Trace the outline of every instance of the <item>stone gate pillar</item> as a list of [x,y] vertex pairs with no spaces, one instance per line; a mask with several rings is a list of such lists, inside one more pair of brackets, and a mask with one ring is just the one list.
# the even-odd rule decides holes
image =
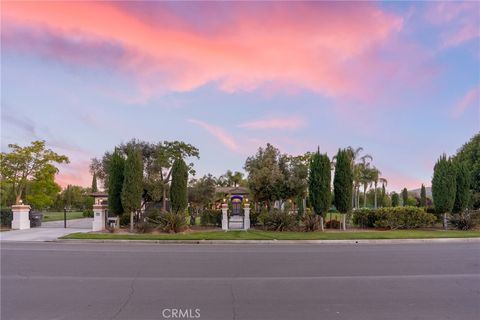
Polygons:
[[13,205],[12,208],[13,219],[12,222],[12,229],[16,229],[21,230],[26,229],[30,229],[30,223],[29,214],[31,207],[28,205],[18,204],[20,205]]
[[250,228],[250,206],[248,202],[246,202],[244,206],[244,230],[249,230]]
[[92,231],[101,231],[105,230],[105,226],[108,208],[108,205],[104,204],[94,204],[93,206],[94,218],[92,224]]
[[228,205],[227,203],[223,203],[222,206],[221,211],[222,209],[222,230],[227,231],[228,231],[229,227],[228,226]]

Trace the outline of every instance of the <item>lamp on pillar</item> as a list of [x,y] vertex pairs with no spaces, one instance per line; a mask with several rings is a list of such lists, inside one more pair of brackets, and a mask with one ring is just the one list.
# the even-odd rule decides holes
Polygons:
[[224,198],[221,206],[222,214],[222,230],[227,231],[228,231],[228,204],[226,203],[226,199]]
[[30,223],[29,214],[31,207],[28,205],[24,205],[22,200],[20,199],[18,203],[18,204],[12,206],[12,213],[13,217],[12,224],[12,229],[16,229],[21,230],[26,229],[30,229]]
[[248,201],[248,198],[245,199],[244,210],[244,230],[249,230],[250,228],[250,205]]

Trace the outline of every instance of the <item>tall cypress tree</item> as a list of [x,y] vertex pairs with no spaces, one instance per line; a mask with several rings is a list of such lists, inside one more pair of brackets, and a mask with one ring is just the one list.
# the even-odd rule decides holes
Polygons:
[[124,178],[124,170],[125,160],[116,148],[112,155],[111,160],[109,164],[108,173],[109,178],[108,181],[108,201],[109,211],[115,215],[119,215],[123,214],[124,210],[122,205],[121,196]]
[[426,190],[424,185],[422,184],[421,188],[420,197],[420,206],[422,207],[426,207],[427,203],[426,196]]
[[407,188],[405,188],[402,190],[402,194],[403,206],[407,206],[408,200],[408,192]]
[[127,152],[127,158],[125,162],[124,173],[124,180],[121,195],[121,200],[124,211],[130,213],[130,231],[133,232],[134,224],[134,215],[141,207],[141,203],[143,191],[143,162],[140,150],[132,148]]
[[97,182],[96,174],[95,172],[93,173],[92,182],[91,190],[92,192],[96,192],[98,191]]
[[187,192],[188,172],[188,168],[183,159],[177,159],[174,163],[172,169],[172,180],[171,184],[170,193],[171,208],[173,212],[178,213],[180,212],[183,213],[187,207]]
[[392,207],[395,207],[399,206],[399,194],[395,192],[392,192],[391,199],[391,203]]
[[461,213],[467,208],[469,200],[470,194],[470,173],[466,164],[462,162],[463,163],[456,163],[456,195],[454,204],[452,212],[455,213]]
[[352,203],[351,198],[352,198],[353,180],[353,174],[351,164],[351,159],[350,155],[347,150],[340,148],[336,156],[336,161],[334,177],[334,201],[336,209],[343,214],[343,229],[346,230],[345,219],[345,214],[351,211],[352,207]]
[[311,158],[310,162],[309,179],[309,195],[310,203],[315,213],[320,216],[320,220],[321,230],[324,231],[323,219],[330,206],[331,200],[331,191],[330,187],[331,179],[331,167],[329,157],[325,154],[321,154],[318,150]]
[[432,180],[432,190],[433,202],[436,212],[443,215],[443,220],[444,228],[447,229],[447,213],[452,211],[454,205],[456,194],[456,172],[455,167],[451,160],[447,158],[444,153],[438,160],[434,167],[434,172]]
[[382,185],[381,197],[380,202],[380,206],[383,207],[385,206],[386,190],[384,182]]

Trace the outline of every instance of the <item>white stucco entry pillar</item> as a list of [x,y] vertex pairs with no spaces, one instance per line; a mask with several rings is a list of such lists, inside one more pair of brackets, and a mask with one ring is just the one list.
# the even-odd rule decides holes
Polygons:
[[222,206],[222,230],[227,231],[228,231],[228,207],[227,203],[223,203]]
[[92,231],[101,231],[105,230],[106,213],[108,209],[108,205],[104,204],[94,204],[93,206],[94,218],[92,224]]
[[244,230],[249,230],[250,228],[250,206],[248,202],[244,204]]
[[13,205],[12,208],[13,219],[12,222],[12,229],[16,229],[21,230],[26,229],[30,229],[30,223],[29,214],[31,207],[28,205],[19,204],[21,205]]

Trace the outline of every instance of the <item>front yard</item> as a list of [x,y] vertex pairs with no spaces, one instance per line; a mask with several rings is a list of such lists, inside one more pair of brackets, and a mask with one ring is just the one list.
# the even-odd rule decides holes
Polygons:
[[[43,212],[43,217],[42,222],[55,221],[64,220],[64,212]],[[84,218],[83,213],[81,212],[67,212],[66,215],[67,220]]]
[[480,231],[467,231],[413,230],[377,231],[354,231],[340,232],[336,231],[318,232],[281,232],[253,230],[247,231],[228,231],[230,232],[218,231],[188,232],[173,234],[162,233],[154,234],[103,233],[73,233],[62,238],[65,239],[86,239],[109,240],[335,240],[380,239],[417,239],[440,238],[461,238],[480,237]]

